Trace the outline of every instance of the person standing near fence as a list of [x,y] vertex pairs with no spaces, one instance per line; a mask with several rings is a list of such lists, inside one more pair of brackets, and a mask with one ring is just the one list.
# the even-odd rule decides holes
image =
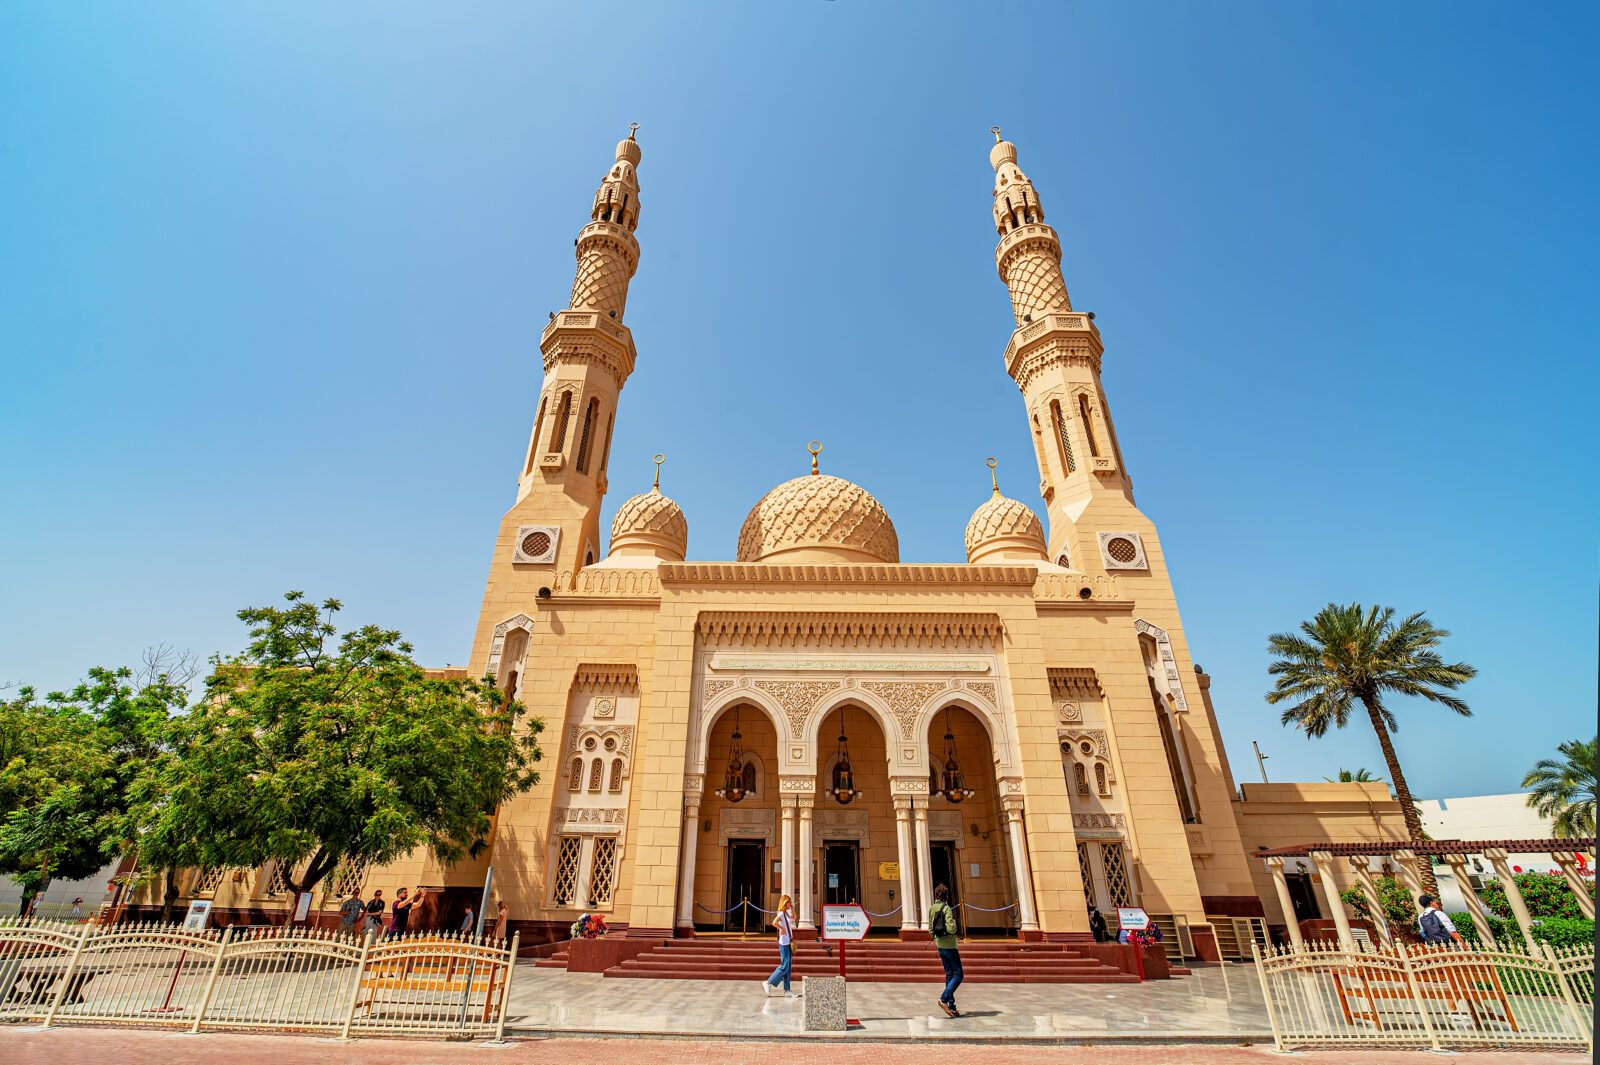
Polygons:
[[1464,946],[1464,942],[1449,916],[1444,911],[1438,899],[1428,894],[1422,894],[1418,901],[1422,908],[1418,923],[1419,931],[1424,943],[1435,945],[1449,945]]
[[365,904],[360,896],[359,891],[353,890],[339,909],[340,919],[339,931],[346,935],[354,935],[357,925],[365,911]]
[[960,1013],[955,1002],[954,993],[965,977],[958,949],[958,926],[955,914],[948,901],[949,893],[947,886],[941,884],[934,887],[933,902],[928,912],[928,928],[939,956],[946,979],[946,984],[938,1002],[941,1009],[950,1017],[959,1017]]
[[470,902],[467,902],[465,914],[459,928],[460,933],[466,935],[472,935],[476,930],[476,926],[477,918],[474,905]]
[[366,905],[366,918],[365,931],[371,934],[382,932],[384,903],[381,889],[375,889],[372,898]]
[[392,909],[392,917],[390,929],[390,936],[403,935],[408,931],[409,921],[414,907],[424,896],[424,889],[419,887],[415,894],[409,894],[407,888],[399,887]]

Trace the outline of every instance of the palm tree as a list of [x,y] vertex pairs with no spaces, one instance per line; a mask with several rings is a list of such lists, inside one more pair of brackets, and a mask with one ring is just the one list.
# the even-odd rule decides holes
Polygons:
[[[1355,703],[1363,707],[1376,734],[1410,839],[1423,842],[1427,837],[1389,734],[1398,729],[1398,721],[1382,700],[1388,694],[1419,696],[1470,717],[1466,702],[1448,693],[1476,675],[1476,669],[1465,663],[1445,663],[1435,649],[1449,633],[1432,625],[1420,612],[1396,622],[1391,608],[1330,604],[1300,626],[1303,635],[1280,633],[1268,637],[1268,652],[1275,656],[1267,671],[1277,679],[1266,697],[1269,704],[1294,701],[1281,715],[1283,725],[1295,724],[1311,737],[1322,737],[1330,727],[1344,728]],[[1423,863],[1423,878],[1433,890],[1430,864]]]
[[1382,778],[1363,767],[1353,771],[1341,767],[1338,771],[1337,777],[1325,777],[1324,780],[1330,782],[1348,783],[1353,782],[1381,782]]
[[1552,818],[1555,837],[1566,838],[1594,836],[1596,828],[1596,782],[1597,740],[1573,740],[1558,745],[1561,758],[1541,759],[1522,781],[1522,786],[1530,789],[1526,803],[1541,815]]

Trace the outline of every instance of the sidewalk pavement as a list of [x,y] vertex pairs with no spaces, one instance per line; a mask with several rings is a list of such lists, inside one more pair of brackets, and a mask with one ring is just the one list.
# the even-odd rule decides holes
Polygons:
[[[1096,1039],[1270,1041],[1270,1028],[1254,966],[1228,964],[1195,968],[1193,976],[1136,984],[976,984],[963,986],[956,995],[963,1017],[948,1019],[935,1003],[942,987],[932,983],[850,983],[847,1014],[862,1022],[851,1038],[1040,1041]],[[518,964],[508,1014],[508,1029],[530,1034],[647,1033],[733,1037],[837,1037],[839,1033],[808,1033],[803,1030],[803,999],[765,998],[755,980],[717,981],[609,978]]]
[[[14,1027],[0,1035],[0,1062],[47,1065],[193,1065],[197,1062],[225,1062],[229,1065],[331,1065],[614,1065],[620,1059],[647,1065],[807,1065],[927,1065],[930,1050],[925,1044],[815,1043],[788,1041],[667,1040],[633,1037],[517,1039],[500,1046],[416,1040],[359,1039],[346,1043],[317,1037],[207,1033],[194,1036],[163,1031],[66,1026],[45,1030]],[[1287,1059],[1265,1046],[1163,1045],[1071,1047],[1006,1045],[1002,1054],[1006,1065],[1263,1065],[1292,1061],[1300,1065],[1433,1065],[1457,1056],[1407,1051],[1357,1051],[1299,1052]],[[997,1049],[991,1045],[941,1045],[936,1056],[940,1065],[995,1065]],[[1575,1065],[1580,1059],[1571,1052],[1495,1052],[1483,1065]]]

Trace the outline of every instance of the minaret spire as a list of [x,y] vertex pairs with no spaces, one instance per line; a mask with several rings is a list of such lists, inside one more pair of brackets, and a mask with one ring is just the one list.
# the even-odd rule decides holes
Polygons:
[[995,175],[993,212],[996,228],[1002,239],[996,253],[996,267],[1011,293],[1017,324],[1052,311],[1072,309],[1061,267],[1061,246],[1055,230],[1046,224],[1042,203],[1033,185],[1017,164],[1016,145],[1001,138],[998,126],[990,128],[996,139],[989,156]]
[[577,266],[569,309],[600,311],[620,320],[625,310],[629,282],[637,268],[640,248],[633,234],[638,224],[640,204],[637,169],[642,153],[636,138],[638,123],[632,123],[629,136],[617,143],[614,163],[602,180],[593,201],[590,223],[580,231],[576,248]]

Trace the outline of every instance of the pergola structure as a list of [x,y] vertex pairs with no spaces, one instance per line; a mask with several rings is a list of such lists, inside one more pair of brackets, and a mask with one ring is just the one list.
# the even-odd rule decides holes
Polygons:
[[1396,865],[1401,882],[1414,899],[1423,893],[1419,856],[1437,856],[1451,868],[1481,942],[1490,947],[1497,945],[1486,917],[1487,909],[1476,894],[1466,873],[1468,855],[1479,854],[1491,864],[1527,945],[1533,950],[1532,922],[1509,863],[1509,853],[1548,853],[1569,883],[1584,915],[1593,920],[1596,908],[1578,864],[1578,854],[1586,854],[1589,866],[1594,867],[1595,837],[1558,840],[1554,839],[1400,841],[1392,843],[1311,843],[1259,851],[1256,856],[1263,859],[1284,912],[1288,936],[1296,949],[1304,946],[1284,870],[1284,858],[1307,858],[1314,864],[1342,947],[1354,949],[1351,927],[1332,874],[1337,860],[1345,861],[1366,899],[1378,934],[1387,946],[1392,939],[1369,865],[1372,858],[1387,858]]

